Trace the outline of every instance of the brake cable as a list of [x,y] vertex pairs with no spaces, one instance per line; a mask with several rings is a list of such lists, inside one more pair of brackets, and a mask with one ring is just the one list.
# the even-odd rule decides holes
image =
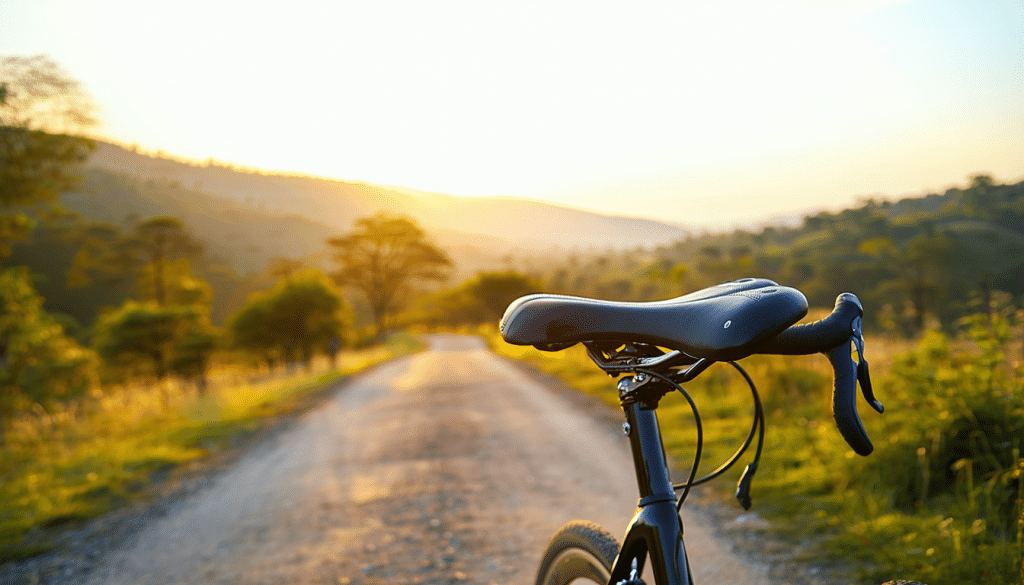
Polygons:
[[685,397],[689,404],[693,413],[697,434],[697,442],[695,453],[688,480],[685,484],[673,485],[674,490],[682,489],[683,491],[677,502],[677,513],[681,508],[682,502],[685,501],[691,487],[697,483],[694,480],[697,473],[703,448],[703,432],[701,420],[698,409],[695,402],[690,395],[680,384],[668,377],[660,373],[651,370],[635,369],[636,372],[654,377],[666,383],[678,391]]
[[743,376],[751,390],[755,406],[755,411],[752,425],[744,442],[731,457],[708,475],[695,479],[703,448],[703,431],[699,412],[693,399],[683,387],[672,379],[653,371],[645,370],[635,370],[655,377],[667,383],[682,394],[687,400],[693,412],[697,431],[697,444],[695,457],[688,480],[684,483],[672,485],[675,490],[684,490],[677,502],[677,510],[681,510],[681,507],[687,496],[691,487],[705,483],[723,474],[736,463],[752,443],[755,433],[759,436],[753,461],[745,467],[737,486],[736,497],[744,509],[750,509],[752,502],[750,496],[750,484],[756,471],[763,448],[765,429],[765,417],[762,403],[754,382],[744,368],[734,361],[729,362]]

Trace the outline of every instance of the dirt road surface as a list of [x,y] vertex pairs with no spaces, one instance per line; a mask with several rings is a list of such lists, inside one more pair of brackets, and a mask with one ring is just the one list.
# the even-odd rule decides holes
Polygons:
[[[571,397],[555,393],[515,366],[489,352],[477,337],[431,336],[429,351],[391,362],[350,381],[330,402],[306,414],[298,424],[250,452],[206,488],[172,508],[98,563],[86,582],[93,584],[209,584],[532,583],[541,553],[550,535],[564,522],[578,518],[592,519],[620,538],[638,498],[628,444],[617,421],[585,412]],[[765,569],[732,555],[728,543],[717,541],[701,517],[684,515],[687,544],[697,583],[766,584]]]

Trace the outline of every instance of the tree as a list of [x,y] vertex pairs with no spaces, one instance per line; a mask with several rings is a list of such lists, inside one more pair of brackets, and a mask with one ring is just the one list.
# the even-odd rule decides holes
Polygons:
[[[98,353],[110,364],[131,375],[162,379],[170,373],[184,373],[192,377],[197,376],[197,360],[204,368],[214,344],[195,338],[216,336],[208,324],[203,310],[199,306],[177,305],[163,307],[152,301],[143,303],[128,301],[121,307],[100,316],[95,326],[96,332],[94,344]],[[193,355],[206,347],[206,353],[201,360]],[[181,358],[181,353],[192,353],[190,357]]]
[[272,289],[251,295],[244,307],[230,318],[228,326],[235,346],[253,352],[270,361],[278,358],[290,363],[298,359],[308,365],[318,347],[331,353],[346,335],[351,323],[346,305],[331,281],[319,271],[308,270],[282,280]]
[[[62,134],[92,125],[88,98],[58,66],[44,57],[1,57],[0,62],[0,224],[0,262],[10,255],[12,245],[27,236],[34,224],[22,208],[54,199],[77,182],[75,171],[95,146],[86,138]],[[65,335],[55,319],[42,310],[42,300],[32,285],[27,269],[7,269],[0,271],[0,410],[19,407],[19,400],[37,401],[78,393],[89,387],[92,374],[92,356]]]
[[94,126],[97,122],[94,113],[96,107],[88,93],[55,62],[43,54],[30,57],[8,56],[0,57],[0,96],[0,125],[42,130],[58,133],[74,132]]
[[42,55],[30,58],[9,56],[0,58],[0,105],[0,260],[9,255],[11,244],[25,237],[33,225],[31,220],[17,208],[52,200],[78,182],[75,170],[88,157],[95,144],[87,138],[66,134],[92,126],[96,121],[92,116],[93,105],[87,94],[52,61]]
[[130,272],[132,259],[123,245],[124,235],[118,227],[103,223],[90,223],[74,227],[66,237],[77,249],[69,270],[66,275],[66,285],[70,288],[84,287],[97,281],[105,285],[111,285],[124,280],[126,274]]
[[276,336],[272,323],[273,309],[268,290],[250,295],[244,307],[229,317],[227,326],[233,346],[247,351],[257,355],[262,359],[266,359],[272,369],[274,360],[280,356],[280,347],[282,343]]
[[378,340],[383,338],[387,318],[399,309],[413,283],[420,281],[444,280],[452,263],[447,254],[429,241],[420,227],[410,219],[379,213],[373,216],[357,220],[353,231],[346,235],[328,240],[329,245],[334,248],[333,258],[341,267],[334,277],[340,285],[356,287],[366,296],[372,312]]
[[187,332],[175,345],[173,354],[168,365],[170,371],[178,376],[195,381],[200,395],[204,395],[207,383],[206,376],[210,361],[217,346],[220,336],[218,331],[212,327],[204,319],[194,322]]
[[927,233],[916,237],[909,242],[899,261],[907,296],[913,307],[914,315],[914,323],[918,332],[923,332],[927,324],[927,316],[937,313],[938,304],[946,298],[951,271],[951,262],[955,249],[952,240],[944,234]]
[[19,410],[30,404],[79,395],[87,391],[93,382],[94,355],[65,334],[63,329],[52,316],[42,310],[43,300],[31,285],[31,279],[27,268],[0,270],[0,444],[3,440],[2,424],[10,412]]
[[993,191],[994,182],[991,176],[982,174],[971,176],[971,185],[964,191],[962,200],[965,211],[968,216],[983,218],[988,218],[992,215],[992,210],[988,208],[988,194]]
[[435,324],[456,325],[466,324],[493,323],[499,321],[510,303],[521,296],[541,291],[543,287],[536,279],[510,271],[482,273],[454,288],[430,296],[423,300],[419,315],[412,315],[411,320],[421,319]]
[[179,218],[162,216],[150,218],[138,223],[131,233],[126,234],[113,225],[96,223],[73,227],[66,236],[78,249],[67,275],[68,287],[86,287],[96,281],[117,284],[134,276],[137,298],[144,300],[153,300],[160,306],[196,304],[209,307],[212,294],[209,284],[193,275],[191,262],[202,254],[202,244],[193,238]]
[[[202,250],[202,245],[190,236],[182,222],[178,218],[166,216],[151,217],[135,226],[133,237],[127,242],[144,263],[141,270],[140,289],[145,295],[154,299],[159,306],[168,306],[169,278],[173,261],[188,260],[197,257]],[[178,264],[179,274],[184,268],[188,273],[178,275],[184,278],[191,279],[190,269],[186,263]]]
[[205,372],[219,335],[209,324],[209,309],[211,302],[211,288],[205,281],[193,277],[190,260],[198,255],[202,248],[188,233],[179,219],[172,217],[153,217],[137,224],[130,235],[111,225],[91,224],[78,229],[75,239],[80,246],[68,274],[68,287],[85,286],[95,279],[111,282],[135,275],[140,302],[127,302],[119,309],[101,317],[97,323],[97,351],[121,370],[135,375],[154,376],[159,379],[172,374],[195,380],[201,392],[205,386]]
[[472,295],[480,305],[482,316],[485,321],[497,322],[503,316],[506,309],[511,302],[522,296],[542,291],[542,286],[536,279],[510,271],[503,272],[490,272],[480,273],[471,283]]

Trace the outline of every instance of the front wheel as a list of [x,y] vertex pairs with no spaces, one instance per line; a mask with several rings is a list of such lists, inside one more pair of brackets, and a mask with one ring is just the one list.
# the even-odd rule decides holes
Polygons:
[[609,582],[612,565],[619,551],[619,545],[613,537],[596,524],[588,521],[577,520],[568,523],[559,529],[549,542],[541,562],[536,581],[537,585],[567,585],[578,580],[589,581],[603,585]]

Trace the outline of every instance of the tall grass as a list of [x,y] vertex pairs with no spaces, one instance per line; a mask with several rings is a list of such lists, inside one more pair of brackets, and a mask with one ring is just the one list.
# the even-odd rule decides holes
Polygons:
[[[1019,335],[1001,317],[972,317],[967,337],[955,341],[934,331],[916,343],[895,339],[869,339],[867,347],[877,394],[887,408],[883,416],[861,406],[862,417],[876,448],[868,458],[855,455],[838,434],[830,414],[831,368],[823,356],[753,356],[742,363],[758,385],[765,406],[767,422],[765,449],[753,486],[754,509],[774,521],[772,529],[781,538],[818,540],[818,553],[807,561],[841,558],[856,567],[854,578],[870,584],[897,578],[914,579],[934,585],[973,583],[1024,583],[1024,388],[1021,377]],[[702,471],[709,471],[738,446],[749,428],[752,408],[745,382],[726,365],[717,365],[687,386],[702,411],[706,449]],[[552,354],[508,345],[491,332],[491,346],[504,355],[526,361],[611,404],[619,404],[613,382],[589,361],[581,347]],[[684,401],[666,398],[659,409],[666,446],[683,466],[695,446],[692,417]],[[724,478],[716,483],[725,494],[735,484]]]
[[338,379],[395,356],[415,350],[419,346],[411,337],[401,336],[385,345],[340,354],[334,367],[324,358],[307,370],[274,374],[224,366],[213,372],[207,391],[201,395],[190,386],[171,381],[160,384],[138,384],[100,389],[87,399],[56,405],[47,410],[37,406],[12,418],[6,426],[4,446],[0,447],[0,563],[41,553],[54,545],[53,535],[62,528],[74,526],[146,495],[150,484],[183,464],[223,450],[258,429],[270,419],[304,406],[309,397]]

